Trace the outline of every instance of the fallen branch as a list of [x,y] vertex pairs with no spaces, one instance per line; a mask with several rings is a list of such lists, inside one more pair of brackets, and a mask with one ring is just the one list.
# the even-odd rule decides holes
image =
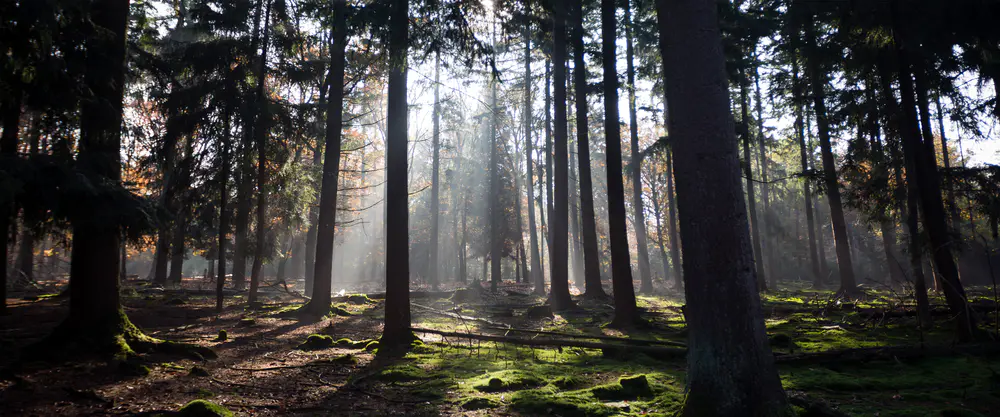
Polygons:
[[427,310],[443,316],[465,321],[474,321],[484,323],[491,326],[503,329],[507,329],[510,328],[506,324],[495,322],[482,318],[460,315],[462,314],[453,313],[438,309],[413,303],[411,301],[411,306]]
[[660,357],[682,357],[688,351],[684,348],[644,346],[633,346],[622,344],[602,343],[553,339],[529,339],[469,333],[450,332],[420,328],[410,328],[413,332],[439,335],[443,336],[478,340],[529,346],[572,347],[618,351],[626,351],[651,354]]

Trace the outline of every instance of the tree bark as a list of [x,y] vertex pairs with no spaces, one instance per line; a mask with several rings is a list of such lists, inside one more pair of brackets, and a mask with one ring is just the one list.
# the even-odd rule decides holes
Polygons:
[[657,14],[667,30],[659,36],[666,38],[663,61],[686,63],[666,67],[667,100],[673,104],[669,122],[676,164],[678,204],[684,248],[686,318],[689,326],[687,391],[681,416],[791,416],[767,340],[756,283],[739,167],[734,121],[729,109],[728,85],[715,2],[703,0],[657,0]]
[[821,69],[820,60],[818,56],[814,24],[810,15],[805,32],[806,42],[806,56],[807,72],[809,77],[813,95],[813,102],[816,116],[823,168],[823,179],[827,190],[827,196],[830,208],[840,275],[840,288],[837,293],[852,295],[858,291],[851,256],[851,252],[837,174],[836,163],[834,159],[830,137],[824,91],[826,83],[824,74]]
[[[316,202],[310,206],[309,213],[309,227],[307,231],[305,246],[304,266],[303,267],[305,274],[304,280],[305,288],[305,295],[310,298],[313,293],[316,254],[317,230],[319,203],[319,196],[317,195],[315,199]],[[323,122],[324,137],[325,135],[325,116],[327,93],[330,85],[329,74],[329,70],[328,74],[320,84],[319,89],[318,108],[321,109],[319,116]],[[312,166],[319,166],[323,159],[323,153],[325,145],[325,137],[324,140],[317,139],[315,148],[312,157]],[[320,188],[321,184],[314,184],[314,188]]]
[[754,63],[755,107],[759,156],[758,165],[761,181],[760,185],[762,213],[760,217],[762,229],[762,251],[760,260],[762,264],[762,268],[772,281],[776,278],[773,274],[773,256],[774,250],[772,242],[773,236],[771,221],[772,217],[770,197],[770,187],[768,177],[767,140],[764,130],[762,103],[759,70],[759,59],[755,58]]
[[223,134],[220,153],[222,162],[219,185],[220,199],[220,212],[218,244],[218,275],[216,283],[216,311],[221,312],[224,307],[224,289],[226,277],[226,246],[230,225],[230,218],[228,207],[229,192],[227,186],[231,175],[230,171],[231,151],[231,135],[230,125],[231,115],[229,107],[225,109]]
[[347,7],[346,0],[336,0],[333,5],[333,14],[334,24],[331,49],[331,64],[329,68],[330,85],[326,111],[325,142],[325,154],[317,222],[316,256],[313,275],[314,279],[312,298],[303,309],[314,315],[321,316],[329,313],[333,270],[333,260],[331,255],[334,251],[337,203],[343,123],[345,57],[347,38]]
[[570,297],[568,283],[568,184],[566,84],[566,59],[565,2],[553,2],[553,37],[554,41],[553,54],[554,115],[553,164],[553,210],[550,216],[550,300],[554,310],[563,310],[571,307],[572,301]]
[[625,15],[626,56],[629,110],[630,141],[632,168],[631,176],[634,217],[634,225],[637,248],[638,266],[641,284],[640,291],[647,294],[652,292],[652,283],[647,236],[646,222],[642,194],[641,165],[643,161],[640,155],[638,129],[638,121],[636,105],[636,96],[633,40],[632,27],[632,5],[626,0],[623,4]]
[[[801,173],[809,172],[809,160],[805,135],[805,127],[802,104],[803,98],[802,84],[799,75],[799,56],[792,56],[793,72],[793,98],[795,102],[795,126],[797,139],[799,143],[799,150],[801,166]],[[808,177],[802,180],[803,186],[804,203],[806,214],[808,244],[810,260],[810,266],[814,283],[818,281],[821,275],[818,250],[816,241],[815,218],[813,203],[813,195]],[[796,49],[793,53],[797,53]]]
[[751,137],[749,129],[749,121],[747,87],[748,82],[744,71],[739,70],[741,121],[740,130],[742,134],[743,152],[743,167],[746,184],[746,195],[750,218],[755,269],[757,274],[758,291],[767,291],[766,283],[760,234],[761,230],[756,204],[756,194],[752,168]]
[[571,7],[572,17],[572,41],[574,53],[574,90],[576,94],[576,118],[577,156],[579,179],[580,205],[585,292],[585,297],[605,297],[606,295],[601,284],[600,265],[598,250],[591,167],[589,131],[587,71],[585,59],[583,17],[583,0],[572,3]]
[[[526,164],[527,178],[526,183],[530,255],[531,259],[528,281],[538,287],[540,274],[542,274],[534,204],[534,184],[532,122],[533,118],[531,88],[532,90],[531,47],[531,24],[528,20],[523,29],[523,36],[525,44],[524,51],[524,89],[525,93],[523,111],[524,117]],[[531,15],[531,0],[525,0],[524,4],[526,17]],[[541,285],[545,286],[543,280]]]
[[409,0],[393,0],[389,25],[389,56],[390,62],[388,84],[388,128],[386,154],[386,293],[384,328],[378,355],[394,355],[406,349],[413,338],[410,326],[408,229],[407,150],[408,109],[407,104],[407,65]]
[[[937,175],[934,158],[932,137],[924,137],[922,144],[917,116],[914,111],[918,104],[915,100],[913,81],[910,72],[916,73],[917,83],[916,95],[923,95],[921,91],[927,92],[919,68],[915,71],[911,71],[909,51],[901,43],[909,44],[900,31],[904,30],[898,21],[900,12],[898,2],[893,1],[893,26],[896,39],[896,51],[898,62],[898,75],[903,119],[908,126],[903,135],[903,153],[912,155],[915,181],[918,185],[920,205],[924,226],[929,236],[935,266],[940,275],[946,300],[952,312],[956,315],[957,337],[961,342],[968,342],[974,339],[977,328],[976,320],[969,312],[963,286],[959,279],[957,266],[951,252],[952,243],[946,225],[946,215],[942,199],[940,181]],[[920,111],[923,120],[929,122],[929,116],[926,105],[921,105]],[[929,124],[923,135],[928,136]],[[926,103],[925,97],[921,97],[921,102]]]
[[266,215],[267,211],[267,190],[268,178],[266,148],[269,135],[269,115],[261,115],[261,108],[266,102],[265,92],[267,60],[269,41],[271,8],[272,4],[271,0],[264,0],[266,4],[260,61],[258,69],[255,102],[251,109],[253,122],[253,135],[255,139],[257,154],[257,192],[258,198],[256,209],[255,249],[251,272],[250,289],[248,296],[248,303],[255,303],[257,299],[257,290],[259,285],[262,266],[265,257],[264,251],[268,220]]
[[[601,4],[603,69],[605,127],[609,233],[615,310],[612,325],[618,327],[628,327],[633,325],[639,320],[632,274],[627,234],[625,198],[622,167],[621,134],[621,126],[618,108],[618,93],[617,52],[616,48],[617,38],[617,0],[602,0]],[[630,95],[631,100],[634,104],[634,95]],[[646,270],[648,276],[648,258]],[[637,147],[637,136],[634,141]]]
[[434,100],[432,115],[432,166],[431,207],[430,211],[431,223],[430,256],[430,269],[429,280],[433,290],[437,290],[440,278],[439,253],[440,188],[439,184],[440,180],[440,114],[441,110],[439,90],[440,82],[440,51],[435,51]]
[[[21,115],[22,99],[21,89],[16,85],[20,83],[15,81],[11,97],[8,102],[1,103],[0,109],[3,126],[3,132],[0,138],[0,158],[13,162],[17,155],[17,146]],[[7,304],[8,250],[8,239],[16,212],[14,202],[8,202],[0,207],[0,236],[4,236],[4,242],[0,247],[0,316],[7,313]],[[10,76],[20,78],[19,74]]]

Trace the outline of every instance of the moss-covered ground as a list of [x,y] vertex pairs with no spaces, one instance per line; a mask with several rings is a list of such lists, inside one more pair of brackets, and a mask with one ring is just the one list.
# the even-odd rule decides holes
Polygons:
[[[283,295],[263,296],[265,303],[247,309],[243,297],[230,297],[223,314],[215,314],[211,296],[166,294],[152,297],[140,291],[126,297],[126,311],[138,327],[153,337],[211,348],[220,356],[215,360],[156,352],[137,352],[131,360],[107,364],[100,361],[53,366],[28,364],[16,379],[0,383],[0,415],[70,415],[109,413],[175,412],[193,400],[210,400],[237,415],[516,415],[606,416],[673,415],[684,403],[685,359],[617,348],[614,352],[591,348],[532,346],[422,333],[404,357],[388,360],[376,357],[384,301],[366,297],[340,297],[326,317],[307,320],[293,313],[306,301]],[[810,361],[778,366],[786,391],[853,416],[990,416],[1000,409],[1000,356],[954,354],[931,356],[880,357],[872,360]],[[869,292],[859,300],[836,300],[830,292],[801,289],[764,294],[763,303],[770,343],[778,356],[846,349],[906,345],[946,346],[953,343],[953,326],[939,296],[932,296],[935,323],[927,329],[918,329],[911,300],[889,292]],[[638,297],[647,325],[625,332],[608,328],[613,309],[606,303],[579,300],[580,309],[532,316],[525,313],[545,300],[531,295],[483,295],[456,300],[446,296],[413,298],[413,327],[523,339],[559,339],[611,343],[582,336],[629,338],[685,344],[687,337],[681,300],[668,296]],[[57,323],[64,305],[48,297],[15,306],[12,316],[0,318],[7,331],[0,342],[0,358],[44,336]],[[990,292],[971,290],[971,298],[984,306],[993,302]],[[992,312],[981,313],[983,329],[994,329]],[[507,331],[506,327],[564,334],[537,334]]]

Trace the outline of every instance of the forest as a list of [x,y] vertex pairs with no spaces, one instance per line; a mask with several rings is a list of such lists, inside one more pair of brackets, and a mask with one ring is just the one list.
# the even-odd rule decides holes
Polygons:
[[5,0],[0,5],[0,230],[0,416],[381,416],[982,417],[1000,413],[1000,0]]

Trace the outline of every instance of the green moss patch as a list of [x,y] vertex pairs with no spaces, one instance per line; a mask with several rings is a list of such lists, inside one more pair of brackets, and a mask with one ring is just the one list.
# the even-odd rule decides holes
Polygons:
[[496,408],[500,406],[500,403],[492,399],[484,397],[478,397],[465,400],[461,402],[460,407],[464,410],[471,411]]
[[381,371],[377,376],[378,380],[386,382],[402,382],[424,380],[432,378],[435,375],[423,368],[409,364],[391,366]]
[[233,413],[224,407],[208,401],[199,399],[190,402],[178,410],[176,416],[181,417],[232,417]]
[[591,391],[594,397],[606,401],[612,401],[633,400],[645,397],[650,397],[654,394],[651,389],[646,375],[635,375],[637,376],[624,377],[620,378],[617,384],[612,384],[604,385],[592,388]]
[[347,309],[342,306],[335,305],[331,305],[330,314],[335,316],[348,317],[354,315],[347,310]]
[[331,336],[319,334],[310,334],[304,342],[299,345],[297,349],[306,351],[319,350],[330,348],[334,346],[334,341]]
[[533,388],[544,385],[544,381],[540,378],[530,373],[518,370],[507,370],[488,374],[481,379],[479,383],[474,385],[475,389],[481,392],[493,392],[516,391]]
[[518,392],[513,395],[510,405],[512,409],[527,415],[554,415],[569,416],[602,417],[612,415],[615,410],[600,403],[578,396],[560,396],[547,393],[542,390],[528,390]]
[[365,294],[351,294],[353,295],[348,295],[346,300],[348,304],[357,305],[372,304],[376,302],[371,299]]

